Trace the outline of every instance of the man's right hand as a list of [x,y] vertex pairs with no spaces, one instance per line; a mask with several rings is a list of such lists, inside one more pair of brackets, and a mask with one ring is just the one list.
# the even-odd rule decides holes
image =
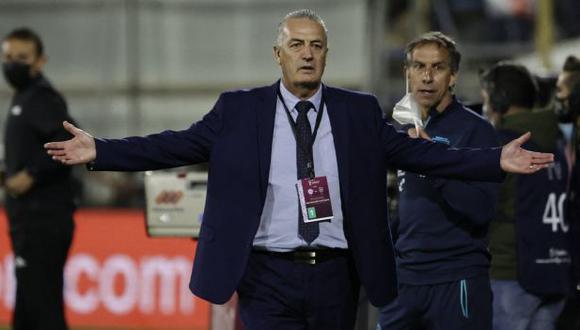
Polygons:
[[89,134],[66,121],[62,124],[66,130],[73,135],[73,138],[69,140],[60,142],[50,142],[45,144],[44,147],[49,155],[51,155],[53,159],[67,165],[86,164],[96,159],[96,150],[94,138]]
[[418,127],[410,128],[407,130],[407,134],[412,138],[421,138],[430,141],[432,141],[429,135],[421,128],[417,126]]

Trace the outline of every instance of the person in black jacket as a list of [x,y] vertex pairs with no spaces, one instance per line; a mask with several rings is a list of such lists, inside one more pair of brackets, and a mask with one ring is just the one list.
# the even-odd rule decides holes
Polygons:
[[580,133],[578,129],[580,125],[580,58],[570,55],[566,59],[557,80],[555,99],[555,111],[560,121],[560,127],[565,134],[568,144],[567,152],[571,168],[567,192],[567,206],[565,210],[565,218],[570,226],[573,276],[572,290],[575,294],[571,294],[558,321],[557,329],[580,329],[580,316],[577,312],[580,308],[580,183],[580,168],[579,164],[580,146]]
[[27,28],[19,28],[9,33],[2,41],[2,70],[7,83],[14,89],[14,95],[7,115],[4,140],[5,146],[5,188],[6,196],[5,205],[9,221],[10,233],[15,259],[15,272],[17,281],[16,296],[13,317],[13,329],[68,329],[64,314],[63,291],[63,270],[72,239],[74,227],[73,214],[75,207],[71,169],[54,162],[44,153],[43,144],[49,141],[66,139],[68,134],[62,127],[62,121],[71,119],[64,99],[52,86],[42,74],[42,69],[46,61],[42,41],[35,32]]
[[501,143],[505,143],[521,132],[531,132],[534,138],[526,142],[526,148],[537,151],[554,153],[555,162],[548,170],[525,176],[508,174],[501,187],[498,208],[490,227],[490,250],[492,257],[490,272],[493,297],[493,330],[510,330],[515,329],[530,330],[539,329],[546,330],[555,329],[556,320],[561,312],[570,287],[571,277],[571,266],[570,225],[563,212],[567,196],[566,192],[569,170],[565,154],[565,143],[559,130],[557,117],[552,109],[535,110],[538,88],[535,79],[523,65],[507,62],[499,62],[481,73],[482,94],[488,115],[494,124]]

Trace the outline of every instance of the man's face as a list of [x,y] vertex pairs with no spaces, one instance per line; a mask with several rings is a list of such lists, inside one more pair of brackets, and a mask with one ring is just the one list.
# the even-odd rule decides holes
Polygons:
[[274,47],[274,58],[281,67],[282,73],[282,78],[285,85],[291,92],[295,93],[300,90],[308,90],[315,91],[320,84],[325,67],[327,50],[327,43],[326,34],[322,26],[316,22],[312,20],[304,18],[295,18],[287,20],[283,32],[283,36],[281,44]]
[[42,68],[46,61],[44,57],[37,55],[35,43],[33,41],[14,39],[7,39],[2,44],[2,63],[17,62],[30,65],[31,67],[31,77],[42,71]]
[[435,43],[427,43],[419,45],[412,50],[410,62],[406,68],[405,72],[409,80],[411,92],[423,110],[427,110],[432,107],[436,107],[440,111],[444,110],[451,100],[451,96],[450,87],[456,83],[456,74],[451,70],[448,51]]

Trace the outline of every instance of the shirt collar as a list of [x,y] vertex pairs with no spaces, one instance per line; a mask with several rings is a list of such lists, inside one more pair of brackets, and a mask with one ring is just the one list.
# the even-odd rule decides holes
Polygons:
[[428,114],[429,118],[433,119],[438,118],[442,116],[455,110],[456,109],[458,104],[459,104],[457,99],[455,95],[453,95],[451,101],[448,105],[444,110],[444,111],[440,112],[434,107],[430,108],[428,112]]
[[[298,111],[294,108],[301,99],[296,96],[289,91],[284,85],[284,84],[281,80],[279,84],[280,88],[280,92],[285,103],[289,110],[292,112]],[[322,96],[322,84],[321,84],[315,94],[307,100],[311,102],[314,106],[314,112],[318,112]]]

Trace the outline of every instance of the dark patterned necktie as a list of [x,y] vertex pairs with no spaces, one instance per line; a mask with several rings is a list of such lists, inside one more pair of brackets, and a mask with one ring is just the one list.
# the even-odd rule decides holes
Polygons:
[[[298,179],[308,178],[313,171],[312,166],[313,168],[312,147],[311,143],[312,137],[312,129],[309,122],[307,114],[310,109],[314,108],[313,104],[308,101],[301,101],[296,104],[295,108],[299,112],[296,121],[296,147],[297,169],[297,175]],[[298,216],[299,226],[298,233],[309,245],[319,236],[319,226],[318,222],[306,223],[303,220],[303,216],[301,211],[299,208]]]

